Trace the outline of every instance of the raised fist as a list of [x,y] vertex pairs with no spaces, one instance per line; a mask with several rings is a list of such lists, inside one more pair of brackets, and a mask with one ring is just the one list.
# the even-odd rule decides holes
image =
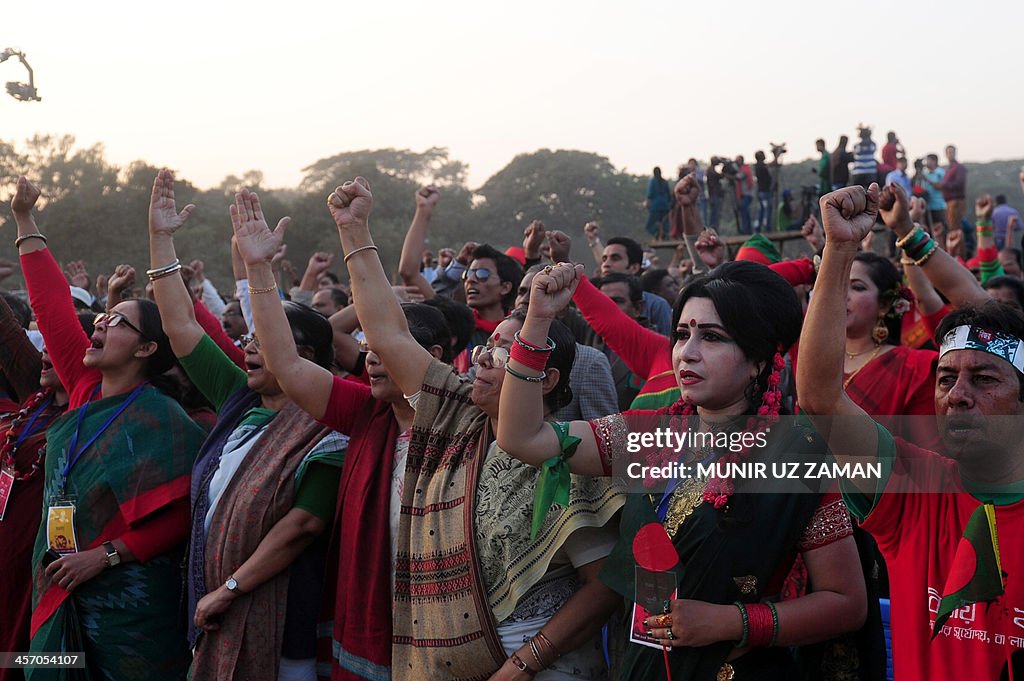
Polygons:
[[436,206],[439,200],[440,195],[438,189],[432,184],[423,187],[417,191],[415,198],[417,210],[423,210],[432,211]]
[[40,190],[24,176],[20,176],[18,181],[15,195],[11,203],[12,212],[16,214],[27,214],[31,212],[41,194]]
[[[879,213],[880,190],[877,183],[872,183],[868,190],[858,186],[847,187],[825,195],[821,198],[820,203],[826,237],[826,244],[858,244],[870,232]],[[906,200],[902,190],[897,187],[897,191],[902,198],[902,206],[906,211]]]

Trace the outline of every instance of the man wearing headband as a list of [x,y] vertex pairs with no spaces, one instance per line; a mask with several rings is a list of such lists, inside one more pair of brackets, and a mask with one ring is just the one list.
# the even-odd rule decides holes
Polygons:
[[832,321],[844,315],[851,268],[860,240],[869,232],[880,211],[890,227],[899,222],[900,246],[921,267],[934,256],[938,262],[950,257],[909,223],[906,198],[900,189],[871,187],[867,190],[854,186],[827,195],[820,200],[827,241],[801,338],[797,383],[801,411],[811,415],[839,463],[880,463],[881,477],[841,480],[846,505],[876,540],[889,568],[895,677],[903,681],[950,678],[995,679],[1024,676],[1024,382],[1024,315],[979,294],[975,303],[945,317],[935,336],[941,347],[936,373],[935,410],[943,446],[942,456],[895,437],[854,404],[843,391],[844,329]]

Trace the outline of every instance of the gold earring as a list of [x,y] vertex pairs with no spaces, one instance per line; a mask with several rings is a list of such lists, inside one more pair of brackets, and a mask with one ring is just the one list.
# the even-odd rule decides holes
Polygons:
[[888,339],[889,331],[884,321],[884,318],[880,317],[871,332],[871,336],[874,342],[879,345],[883,343]]

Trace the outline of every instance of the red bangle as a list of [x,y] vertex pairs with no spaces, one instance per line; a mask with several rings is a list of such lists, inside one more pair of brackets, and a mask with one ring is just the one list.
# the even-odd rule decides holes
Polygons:
[[770,607],[764,604],[752,604],[746,606],[749,620],[749,637],[748,641],[750,646],[765,647],[770,645],[775,636],[774,620]]
[[510,358],[518,362],[528,368],[541,372],[545,370],[550,351],[545,352],[539,351],[531,351],[517,344],[513,344],[510,351]]

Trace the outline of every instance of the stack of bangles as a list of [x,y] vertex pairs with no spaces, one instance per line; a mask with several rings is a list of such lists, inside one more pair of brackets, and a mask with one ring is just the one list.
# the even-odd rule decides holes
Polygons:
[[979,238],[985,237],[990,238],[994,238],[994,227],[991,219],[985,219],[976,221],[976,233]]
[[[536,669],[525,662],[517,653],[513,653],[509,659],[518,670],[532,676],[547,668],[562,655],[543,632],[539,631],[529,642],[530,653],[537,666]],[[554,654],[552,659],[548,660],[546,650],[550,650]]]
[[919,225],[915,224],[914,228],[904,237],[896,242],[897,247],[902,248],[907,257],[913,260],[915,265],[920,266],[927,262],[934,253],[938,246],[934,239],[925,232]]
[[740,610],[743,627],[741,640],[735,645],[736,648],[757,647],[768,647],[776,645],[778,636],[778,616],[774,603],[768,601],[758,604],[748,605],[737,601],[733,604]]
[[152,282],[179,272],[182,268],[180,260],[176,259],[173,263],[157,268],[147,270],[146,272],[148,279]]
[[529,368],[540,372],[540,376],[531,376],[513,369],[506,363],[506,372],[516,378],[530,382],[539,383],[543,381],[546,375],[545,369],[549,355],[556,347],[551,338],[547,338],[547,347],[542,347],[534,345],[522,339],[518,331],[514,335],[514,343],[509,355],[511,359]]

